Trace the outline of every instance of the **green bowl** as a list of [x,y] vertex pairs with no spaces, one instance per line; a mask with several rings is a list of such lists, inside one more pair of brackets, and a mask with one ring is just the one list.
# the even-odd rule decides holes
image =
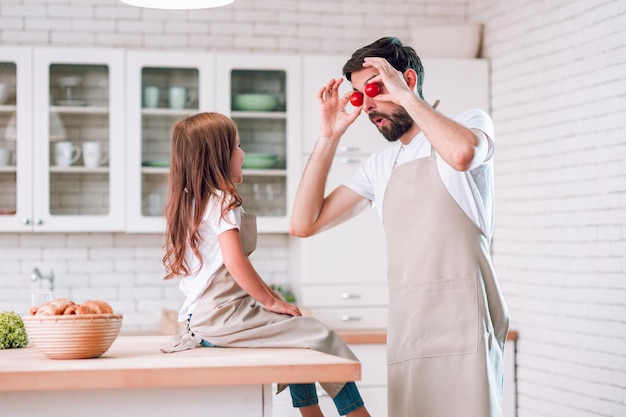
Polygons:
[[246,153],[242,167],[245,169],[268,169],[274,167],[277,161],[277,154],[259,153]]
[[233,107],[235,110],[250,111],[270,111],[276,109],[278,102],[278,97],[270,94],[238,94],[233,97]]

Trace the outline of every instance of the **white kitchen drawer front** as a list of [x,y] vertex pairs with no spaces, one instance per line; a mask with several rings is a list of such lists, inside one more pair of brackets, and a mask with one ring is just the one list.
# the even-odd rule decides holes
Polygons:
[[308,285],[304,287],[300,298],[300,304],[307,308],[318,307],[337,307],[368,306],[387,306],[388,302],[387,295],[387,286],[379,284],[371,284],[357,285],[351,284],[349,285],[339,285],[335,286],[327,285],[316,286],[312,285]]
[[387,308],[383,307],[366,307],[364,308],[316,308],[308,309],[309,314],[322,322],[334,330],[342,330],[385,329],[387,326]]

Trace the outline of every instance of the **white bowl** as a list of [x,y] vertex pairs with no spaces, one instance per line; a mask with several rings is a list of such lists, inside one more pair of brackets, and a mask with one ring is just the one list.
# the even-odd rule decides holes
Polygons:
[[246,153],[244,157],[243,168],[248,169],[266,169],[274,167],[277,161],[277,155],[269,153]]
[[482,39],[483,26],[479,23],[469,23],[465,24],[461,24],[441,26],[414,27],[411,31],[412,46],[420,58],[476,58],[479,56]]
[[268,94],[254,94],[238,94],[233,97],[233,108],[237,110],[248,111],[270,111],[275,109],[278,104],[278,98],[276,95]]

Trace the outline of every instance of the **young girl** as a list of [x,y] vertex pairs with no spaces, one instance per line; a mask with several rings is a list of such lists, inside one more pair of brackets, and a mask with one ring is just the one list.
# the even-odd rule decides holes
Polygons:
[[[245,213],[236,185],[243,181],[242,166],[245,152],[241,149],[237,127],[231,119],[219,113],[201,113],[179,121],[173,128],[169,182],[169,198],[166,208],[166,253],[163,259],[167,274],[165,279],[180,277],[180,288],[186,297],[179,314],[179,321],[187,322],[186,332],[175,341],[173,346],[161,350],[172,352],[203,346],[236,347],[292,347],[307,348],[354,360],[358,359],[335,333],[312,317],[302,317],[299,307],[287,303],[262,280],[248,259],[256,246],[256,220],[254,215]],[[333,399],[340,415],[356,416],[369,416],[354,382],[341,383],[321,383],[324,389]],[[302,416],[322,416],[314,384],[289,384],[293,405],[299,409]],[[279,392],[286,387],[280,384]]]

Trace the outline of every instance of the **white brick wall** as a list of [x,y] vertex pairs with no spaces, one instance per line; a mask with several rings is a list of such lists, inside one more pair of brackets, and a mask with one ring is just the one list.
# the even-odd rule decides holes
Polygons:
[[492,110],[496,131],[496,230],[494,240],[495,264],[511,310],[512,326],[520,332],[518,347],[518,416],[564,417],[626,416],[626,1],[551,0],[470,0],[470,20],[486,22],[484,53],[492,63]]
[[[407,40],[410,22],[436,23],[466,20],[468,0],[446,0],[445,4],[437,0],[391,0],[383,3],[357,0],[312,1],[296,0],[236,0],[234,4],[223,8],[195,11],[160,11],[127,6],[116,0],[3,0],[0,4],[0,45],[106,47],[249,52],[254,53],[345,53],[347,58],[353,50],[382,36],[395,35]],[[70,297],[78,301],[97,296],[113,302],[115,310],[125,314],[124,330],[158,330],[162,308],[177,309],[182,302],[176,283],[162,283],[161,237],[156,235],[92,234],[9,234],[0,232],[0,311],[8,309],[24,312],[28,302],[28,280],[33,267],[39,267],[45,275],[52,269],[56,275],[57,295]],[[261,235],[253,260],[267,282],[288,284],[288,236],[284,235]]]

